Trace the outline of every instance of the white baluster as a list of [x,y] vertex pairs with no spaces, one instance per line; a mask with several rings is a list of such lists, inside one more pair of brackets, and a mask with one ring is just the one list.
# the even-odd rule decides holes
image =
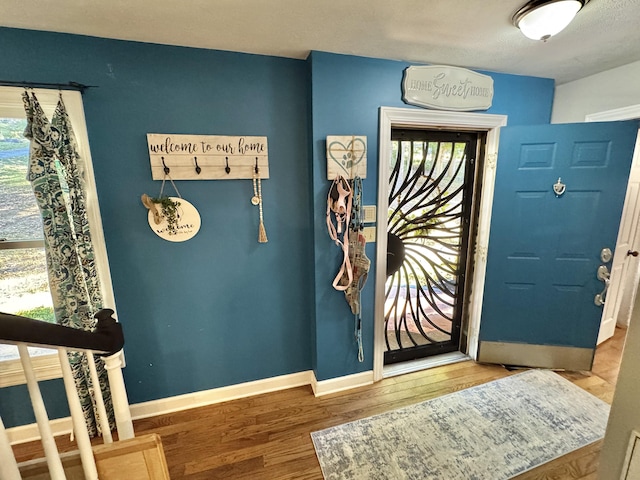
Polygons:
[[103,358],[109,379],[110,388],[119,440],[124,440],[132,438],[135,436],[125,387],[122,372],[124,366],[122,350],[113,355]]
[[104,443],[112,443],[113,441],[112,435],[110,430],[109,423],[101,388],[94,358],[94,354],[90,351],[86,349],[85,354],[86,354],[90,372],[91,380],[94,387],[94,392],[101,430]]
[[89,436],[82,408],[78,395],[70,364],[67,355],[67,350],[59,347],[58,352],[63,378],[66,393],[72,420],[75,437],[78,447],[85,477],[86,480],[98,480],[97,470]]
[[0,419],[0,479],[5,480],[21,480],[21,476],[14,456],[13,451],[4,427],[1,416]]
[[58,452],[54,437],[51,430],[45,406],[42,397],[34,372],[26,344],[18,343],[18,349],[22,365],[24,372],[31,401],[39,430],[44,451],[50,475],[52,480],[64,480],[66,479],[63,467]]

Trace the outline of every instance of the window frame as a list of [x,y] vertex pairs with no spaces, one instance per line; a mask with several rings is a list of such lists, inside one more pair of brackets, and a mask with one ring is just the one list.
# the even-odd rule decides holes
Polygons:
[[[33,89],[44,111],[50,120],[61,94],[74,131],[79,154],[82,161],[85,174],[85,194],[86,206],[101,290],[103,297],[104,306],[116,311],[115,302],[99,205],[81,93],[73,90]],[[0,86],[0,118],[25,118],[22,96],[24,89],[19,87]],[[62,374],[57,354],[31,357],[37,380],[61,378]],[[0,388],[27,383],[26,382],[20,359],[0,361]],[[5,241],[5,248],[18,248],[26,241]],[[44,246],[44,241],[35,240],[28,243],[39,242]]]

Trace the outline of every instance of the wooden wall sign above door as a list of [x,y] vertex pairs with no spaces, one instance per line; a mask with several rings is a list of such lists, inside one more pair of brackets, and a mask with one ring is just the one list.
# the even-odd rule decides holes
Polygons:
[[459,67],[445,66],[412,66],[405,69],[402,85],[403,101],[408,104],[435,109],[458,111],[488,110],[491,106],[493,97],[493,81],[492,77]]

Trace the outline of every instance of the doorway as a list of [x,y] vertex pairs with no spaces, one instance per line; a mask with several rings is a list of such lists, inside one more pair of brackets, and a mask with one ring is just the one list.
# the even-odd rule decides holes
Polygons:
[[[480,132],[485,136],[483,144],[478,146],[479,158],[483,159],[476,174],[483,184],[479,193],[477,223],[474,236],[475,249],[466,261],[473,264],[473,270],[467,275],[466,282],[473,287],[466,292],[466,326],[460,330],[459,348],[465,351],[470,358],[477,357],[478,336],[486,267],[486,261],[494,186],[499,133],[499,127],[506,125],[507,116],[501,115],[385,107],[381,107],[379,121],[379,172],[388,172],[392,149],[391,132],[393,128],[423,129],[468,132]],[[384,354],[386,350],[386,334],[384,326],[385,290],[387,280],[385,268],[378,268],[376,272],[375,287],[374,381],[380,380],[385,376],[398,374],[425,368],[421,361],[400,363],[384,368]],[[377,241],[376,265],[387,265],[387,231],[389,199],[389,176],[380,174],[378,178]],[[430,365],[436,364],[441,357],[456,358],[456,352],[427,358]],[[457,357],[467,358],[460,353]]]
[[[497,115],[448,112],[382,107],[380,111],[380,143],[379,158],[380,172],[388,170],[387,159],[391,150],[391,127],[426,128],[485,131],[487,135],[483,157],[485,159],[482,174],[482,189],[475,250],[472,259],[474,267],[468,306],[468,337],[461,337],[461,347],[467,346],[469,358],[478,359],[480,314],[482,309],[482,295],[485,287],[489,230],[492,214],[499,132],[501,126],[506,125],[506,116]],[[376,280],[376,306],[374,360],[374,381],[390,376],[430,367],[439,362],[411,365],[407,368],[392,371],[384,367],[385,334],[384,329],[384,289],[386,278],[384,269],[377,269]],[[378,265],[385,265],[387,244],[386,231],[388,199],[388,177],[379,175],[377,258]],[[443,363],[449,362],[445,357]]]
[[387,173],[389,184],[387,227],[387,260],[384,315],[386,338],[385,365],[429,357],[459,350],[467,295],[467,273],[472,267],[469,254],[474,248],[473,235],[479,199],[478,164],[478,146],[484,144],[484,135],[477,132],[462,132],[422,129],[391,128],[391,156]]

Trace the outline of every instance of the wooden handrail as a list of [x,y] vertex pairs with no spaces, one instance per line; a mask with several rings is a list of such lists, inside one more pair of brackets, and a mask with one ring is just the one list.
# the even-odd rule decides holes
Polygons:
[[16,315],[0,312],[0,343],[22,343],[50,348],[63,347],[71,349],[88,350],[109,355],[116,353],[121,350],[124,344],[124,338],[121,325],[112,316],[114,311],[110,309],[102,309],[93,316],[97,319],[96,328],[92,332],[50,323]]

